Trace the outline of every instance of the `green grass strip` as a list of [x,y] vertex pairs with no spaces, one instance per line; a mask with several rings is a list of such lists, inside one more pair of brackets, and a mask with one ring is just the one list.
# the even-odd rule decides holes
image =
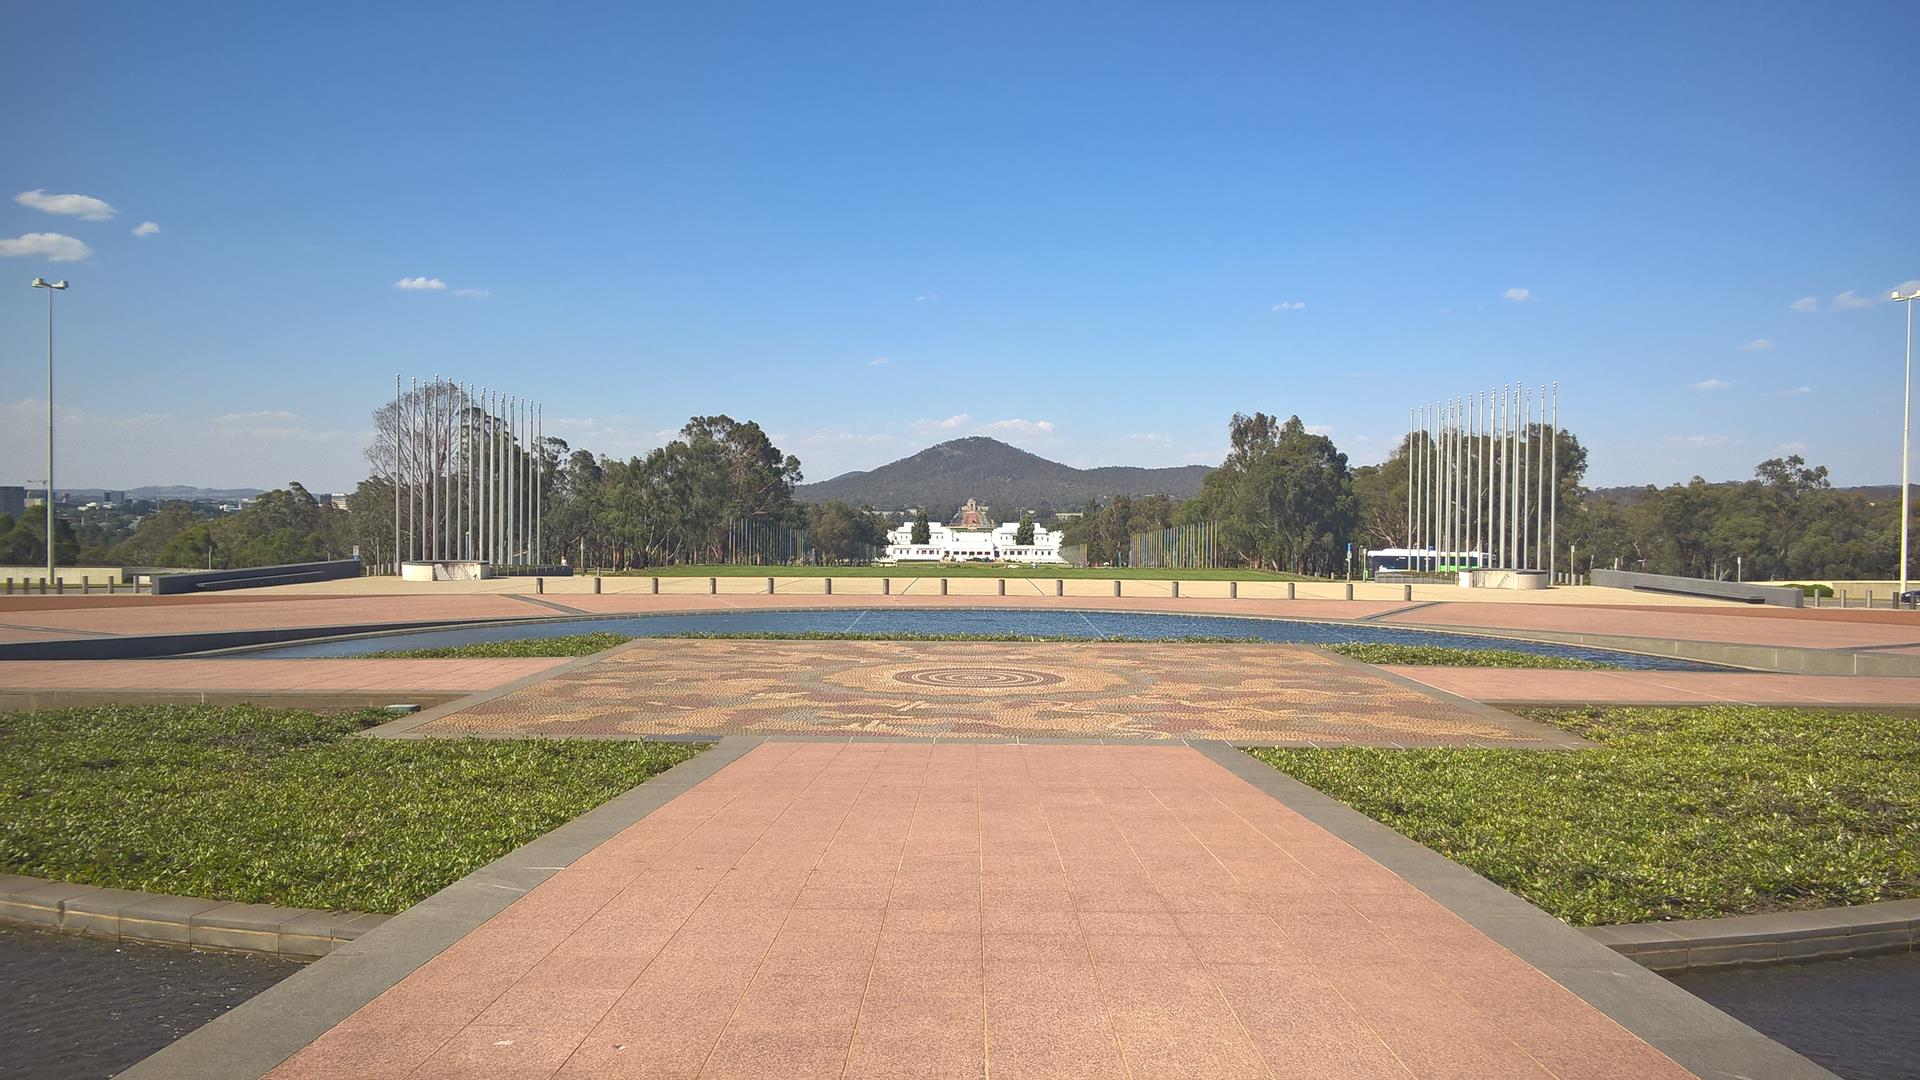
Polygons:
[[330,715],[252,707],[169,707],[153,706],[0,713],[0,870],[85,884],[224,900],[388,913],[401,911],[461,877],[698,752],[693,745],[587,740],[382,740],[351,737],[388,716],[375,712]]
[[1509,649],[1375,643],[1346,642],[1326,646],[1330,651],[1371,664],[1382,665],[1574,670],[1618,670],[1622,665],[1584,659],[1548,655]]
[[404,650],[391,650],[365,654],[354,658],[443,658],[505,658],[586,656],[603,651],[633,639],[627,635],[602,631],[575,635],[520,638],[494,642],[482,642],[453,646]]
[[1526,713],[1597,741],[1597,749],[1567,752],[1489,750],[1259,749],[1253,755],[1470,868],[1576,926],[1701,918],[1885,901],[1920,895],[1920,717],[1870,713],[1732,706],[1692,708],[1598,708],[1574,711],[1530,710]]

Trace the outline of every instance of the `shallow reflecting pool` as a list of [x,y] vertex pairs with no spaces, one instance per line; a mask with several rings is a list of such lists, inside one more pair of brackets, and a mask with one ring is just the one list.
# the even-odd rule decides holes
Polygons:
[[1675,976],[1673,982],[1849,1080],[1913,1080],[1920,1077],[1920,953],[1902,954],[1728,970]]
[[1718,670],[1710,665],[1579,646],[1527,642],[1384,626],[1239,617],[1057,611],[860,609],[631,616],[404,632],[254,650],[239,655],[262,658],[341,657],[395,649],[435,648],[472,643],[606,631],[639,637],[689,633],[840,632],[919,634],[966,633],[1099,638],[1118,637],[1169,639],[1193,636],[1244,638],[1270,642],[1326,644],[1351,641],[1481,649],[1500,648],[1544,655],[1604,661],[1642,670]]
[[154,945],[123,944],[21,928],[0,927],[0,1070],[0,1076],[61,1080],[110,1077],[301,969],[300,962]]

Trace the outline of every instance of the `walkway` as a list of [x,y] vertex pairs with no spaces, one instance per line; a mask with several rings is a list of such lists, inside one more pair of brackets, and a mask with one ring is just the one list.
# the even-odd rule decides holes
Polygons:
[[[765,743],[589,852],[332,1027],[270,1074],[283,1080],[383,1077],[1024,1077],[1683,1078],[1691,1073],[1406,881],[1192,748]],[[235,1039],[273,1010],[244,1009],[195,1038]],[[1649,1004],[1665,1007],[1658,977],[1643,975]],[[292,980],[318,979],[342,954]],[[364,939],[404,928],[406,915]]]
[[1818,676],[1739,672],[1589,671],[1388,666],[1380,669],[1433,688],[1477,701],[1507,705],[1699,705],[1708,704],[1809,705],[1871,709],[1920,708],[1920,678],[1855,676]]
[[568,658],[533,658],[445,659],[217,659],[213,658],[93,661],[12,661],[1,668],[7,690],[125,689],[172,690],[435,690],[471,693],[488,690],[568,664]]

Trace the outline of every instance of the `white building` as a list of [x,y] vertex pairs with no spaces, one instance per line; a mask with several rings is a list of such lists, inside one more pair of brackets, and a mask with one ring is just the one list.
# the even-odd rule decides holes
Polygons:
[[1032,545],[1017,545],[1015,540],[1019,527],[1017,523],[1004,523],[990,530],[957,528],[941,523],[929,523],[929,543],[917,545],[912,543],[913,524],[909,521],[889,532],[885,561],[898,563],[975,561],[1027,563],[1063,563],[1060,555],[1061,533],[1035,526]]

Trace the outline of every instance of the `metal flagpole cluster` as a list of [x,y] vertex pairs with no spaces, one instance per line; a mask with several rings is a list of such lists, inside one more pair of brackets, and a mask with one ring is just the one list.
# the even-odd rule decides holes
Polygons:
[[543,554],[544,454],[542,405],[491,389],[434,377],[425,383],[396,375],[393,426],[394,527],[400,562],[467,561],[497,565],[541,565]]
[[1557,382],[1534,388],[1516,383],[1410,409],[1404,455],[1408,481],[1406,504],[1406,570],[1442,575],[1474,567],[1546,571],[1551,582],[1557,575],[1558,444]]

